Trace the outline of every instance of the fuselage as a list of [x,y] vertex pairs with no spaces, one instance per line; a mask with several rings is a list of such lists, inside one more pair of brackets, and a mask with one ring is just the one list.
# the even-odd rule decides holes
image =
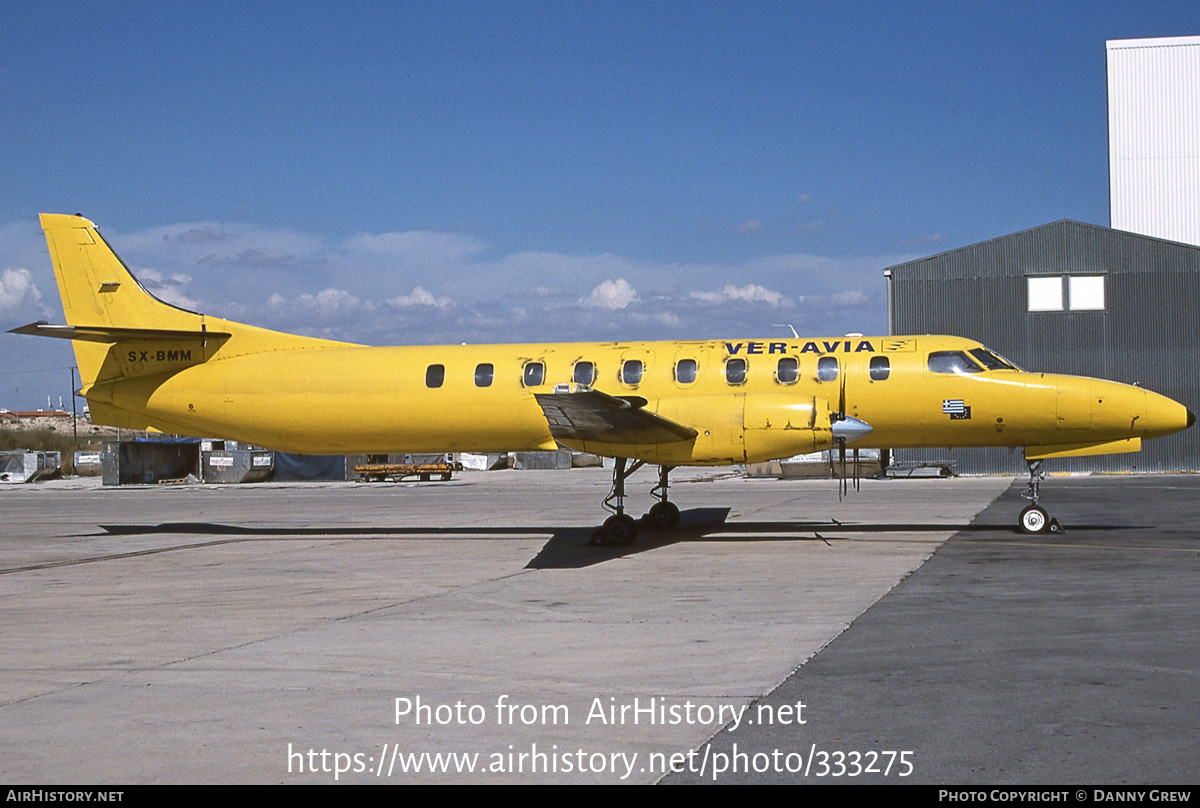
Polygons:
[[831,428],[841,413],[869,424],[872,431],[851,446],[884,448],[993,446],[1054,447],[1114,444],[1110,451],[1131,451],[1116,444],[1173,433],[1191,424],[1192,414],[1177,402],[1138,387],[1094,379],[1022,371],[972,340],[947,336],[871,337],[846,338],[429,346],[378,348],[340,345],[249,353],[222,358],[220,349],[206,361],[158,374],[151,355],[140,376],[96,384],[87,394],[94,403],[141,415],[149,426],[171,432],[232,438],[282,450],[308,453],[552,450],[557,444],[535,396],[583,384],[697,431],[694,441],[625,442],[619,436],[574,448],[674,465],[755,462],[833,446]]

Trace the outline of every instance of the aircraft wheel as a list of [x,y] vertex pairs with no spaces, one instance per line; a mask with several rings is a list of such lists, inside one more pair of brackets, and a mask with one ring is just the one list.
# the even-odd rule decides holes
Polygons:
[[1019,521],[1022,532],[1030,534],[1039,534],[1049,531],[1050,521],[1047,512],[1041,507],[1034,505],[1029,505],[1021,512]]
[[608,518],[604,523],[601,529],[605,543],[615,546],[629,546],[637,539],[637,526],[635,520],[626,515],[615,515]]
[[652,506],[643,521],[654,529],[670,530],[677,526],[680,520],[680,510],[674,503],[660,501]]

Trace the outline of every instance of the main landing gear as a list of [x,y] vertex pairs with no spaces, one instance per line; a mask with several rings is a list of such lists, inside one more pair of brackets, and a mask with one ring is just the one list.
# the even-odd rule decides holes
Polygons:
[[[605,544],[617,546],[628,546],[637,539],[639,523],[624,512],[625,479],[646,464],[644,460],[634,460],[631,465],[627,458],[615,458],[612,489],[602,505],[614,513],[603,524],[593,532],[591,542],[595,544]],[[676,527],[680,518],[679,508],[668,500],[668,476],[673,466],[659,466],[659,483],[652,490],[652,495],[658,500],[642,518],[641,523],[645,527],[668,530]]]
[[1045,478],[1045,473],[1041,469],[1042,460],[1027,461],[1030,478],[1026,491],[1021,495],[1032,503],[1022,510],[1019,519],[1019,527],[1021,531],[1028,534],[1059,533],[1065,532],[1057,520],[1049,516],[1046,510],[1038,504],[1040,481]]

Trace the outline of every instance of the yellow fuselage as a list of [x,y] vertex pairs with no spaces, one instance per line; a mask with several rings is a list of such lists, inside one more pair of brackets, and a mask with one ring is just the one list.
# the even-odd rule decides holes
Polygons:
[[[874,428],[851,446],[877,448],[1007,446],[1064,448],[1112,444],[1107,451],[1135,451],[1131,441],[1173,433],[1188,426],[1190,414],[1182,405],[1144,389],[1103,380],[1002,369],[967,372],[933,372],[929,354],[982,347],[974,341],[944,336],[766,340],[492,345],[372,348],[315,342],[313,347],[249,353],[223,359],[219,350],[209,360],[159,375],[146,366],[140,376],[99,383],[86,392],[94,407],[114,408],[156,429],[185,434],[227,437],[282,450],[307,453],[480,451],[491,452],[556,448],[536,395],[577,380],[577,363],[592,363],[590,387],[644,405],[647,410],[697,431],[695,440],[645,444],[592,441],[574,448],[674,465],[711,465],[759,461],[827,448],[833,444],[830,414],[841,410]],[[640,382],[627,384],[625,366],[631,359],[642,362]],[[680,362],[695,362],[695,381],[680,380]],[[477,368],[492,365],[490,385],[476,384]],[[430,366],[442,366],[440,386],[431,387]],[[871,370],[871,359],[888,364],[886,378]],[[542,364],[541,381],[529,377],[529,363]],[[826,381],[818,377],[818,361],[826,356]],[[836,359],[836,376],[828,376],[829,357]],[[730,360],[745,362],[729,372]]]

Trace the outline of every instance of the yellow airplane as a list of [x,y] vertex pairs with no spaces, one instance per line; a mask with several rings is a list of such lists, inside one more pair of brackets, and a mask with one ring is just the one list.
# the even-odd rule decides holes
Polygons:
[[552,450],[562,446],[616,458],[612,492],[603,504],[613,512],[595,538],[618,545],[635,541],[639,524],[624,511],[625,479],[646,462],[660,467],[653,505],[642,524],[674,528],[680,512],[667,496],[669,471],[680,465],[712,466],[759,462],[833,448],[850,448],[1024,447],[1031,476],[1020,529],[1042,533],[1056,524],[1038,504],[1039,463],[1046,458],[1139,451],[1142,439],[1172,434],[1194,424],[1195,415],[1178,402],[1139,387],[1082,377],[1026,372],[975,341],[951,336],[836,337],[744,340],[372,347],[281,333],[191,312],[160,301],[145,291],[88,220],[78,215],[41,214],[68,325],[32,323],[13,332],[72,340],[91,417],[97,423],[133,429],[228,438],[279,450],[306,453],[509,451]]

